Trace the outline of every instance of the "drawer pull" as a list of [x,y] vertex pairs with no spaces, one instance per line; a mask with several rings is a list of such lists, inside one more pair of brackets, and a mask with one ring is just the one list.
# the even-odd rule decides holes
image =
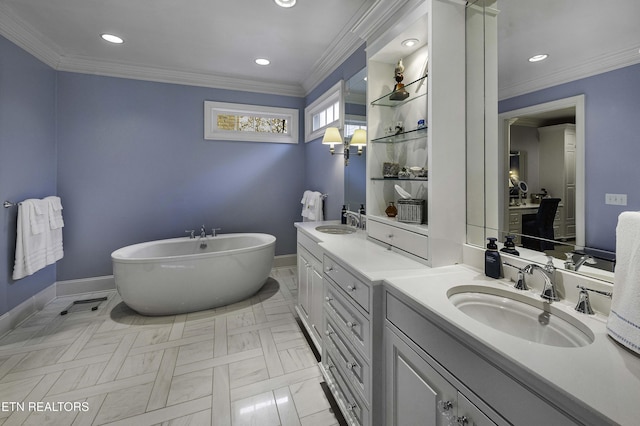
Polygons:
[[346,323],[347,327],[352,328],[356,327],[359,324],[356,322],[349,321]]
[[346,367],[349,369],[353,369],[358,367],[358,364],[354,362],[346,362]]
[[347,408],[349,411],[353,411],[358,407],[356,403],[349,403],[347,404]]
[[325,268],[326,273],[330,273],[330,272],[334,271],[334,268],[331,266],[329,266]]
[[453,407],[453,405],[451,401],[439,401],[438,405],[441,411],[444,412],[451,410]]
[[387,238],[391,238],[390,239],[394,237],[394,235],[393,234],[389,234],[388,233]]
[[356,286],[354,285],[348,285],[347,288],[349,292],[352,292],[356,290]]
[[325,299],[327,302],[330,302],[334,299],[329,296],[326,296]]
[[329,336],[334,333],[334,332],[330,330],[326,330],[325,333],[326,336]]
[[457,425],[460,426],[465,426],[469,424],[469,421],[467,417],[465,416],[458,416],[456,419]]

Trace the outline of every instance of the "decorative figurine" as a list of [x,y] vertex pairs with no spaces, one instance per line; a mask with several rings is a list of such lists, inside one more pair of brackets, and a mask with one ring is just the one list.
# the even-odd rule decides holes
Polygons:
[[401,58],[397,64],[395,68],[395,79],[396,83],[394,87],[394,91],[389,97],[390,100],[398,101],[405,100],[409,96],[409,92],[404,88],[404,84],[402,83],[403,77],[404,79],[403,73],[405,69]]

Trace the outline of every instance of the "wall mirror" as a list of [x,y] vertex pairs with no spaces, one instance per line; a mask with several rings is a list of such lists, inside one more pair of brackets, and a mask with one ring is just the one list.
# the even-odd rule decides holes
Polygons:
[[[640,87],[640,30],[634,17],[640,15],[640,2],[629,0],[617,2],[615,8],[604,8],[597,0],[543,0],[532,2],[521,0],[484,1],[483,21],[485,81],[491,82],[491,74],[496,74],[496,86],[488,84],[482,98],[485,113],[496,118],[496,122],[487,121],[482,131],[484,136],[484,157],[474,154],[470,144],[467,155],[468,180],[484,175],[484,198],[468,200],[469,212],[483,208],[484,234],[478,231],[479,223],[468,220],[468,243],[484,246],[483,236],[497,235],[501,240],[515,229],[513,220],[530,220],[537,211],[544,187],[552,198],[561,198],[561,208],[575,209],[565,220],[571,231],[557,229],[551,243],[538,250],[522,249],[520,255],[532,261],[545,262],[545,254],[555,255],[562,266],[568,251],[583,250],[597,256],[597,265],[585,265],[576,272],[612,281],[610,257],[615,250],[615,230],[618,215],[623,211],[640,209],[633,182],[640,182],[640,171],[630,161],[640,156],[640,147],[634,133]],[[510,216],[509,161],[511,151],[526,152],[527,203],[520,215]],[[543,133],[556,126],[574,134],[575,151],[547,155]],[[565,177],[565,189],[551,190],[543,180],[550,169]],[[609,193],[627,195],[627,205],[612,205]],[[534,63],[528,61],[529,57],[542,53],[549,55],[546,60]],[[480,102],[477,94],[468,104]],[[467,123],[469,131],[475,128]]]
[[[345,104],[344,136],[345,140],[349,140],[356,129],[366,129],[366,83],[367,70],[364,68],[357,73],[345,82],[344,100]],[[366,148],[362,150],[362,154],[358,156],[356,147],[350,147],[349,165],[345,167],[344,176],[344,203],[351,210],[357,210],[361,204],[365,204],[366,200]]]

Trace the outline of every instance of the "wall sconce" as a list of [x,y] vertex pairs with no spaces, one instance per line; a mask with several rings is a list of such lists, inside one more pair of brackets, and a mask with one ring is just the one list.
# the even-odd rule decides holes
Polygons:
[[363,149],[367,144],[367,135],[366,130],[362,129],[356,129],[352,136],[352,137],[349,143],[350,146],[357,146],[358,150],[358,155],[362,155]]
[[335,144],[343,144],[343,149],[344,163],[347,167],[350,153],[349,148],[352,145],[358,147],[358,155],[362,155],[362,149],[367,143],[366,131],[363,129],[357,129],[354,133],[349,141],[343,141],[338,128],[330,127],[325,130],[324,136],[321,144],[330,145],[330,153],[335,156]]

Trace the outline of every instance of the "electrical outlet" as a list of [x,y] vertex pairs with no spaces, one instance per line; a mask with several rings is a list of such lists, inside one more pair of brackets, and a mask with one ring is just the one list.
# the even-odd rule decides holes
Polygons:
[[617,205],[626,206],[627,204],[627,194],[611,194],[607,193],[606,195],[605,193],[605,204],[610,205]]

